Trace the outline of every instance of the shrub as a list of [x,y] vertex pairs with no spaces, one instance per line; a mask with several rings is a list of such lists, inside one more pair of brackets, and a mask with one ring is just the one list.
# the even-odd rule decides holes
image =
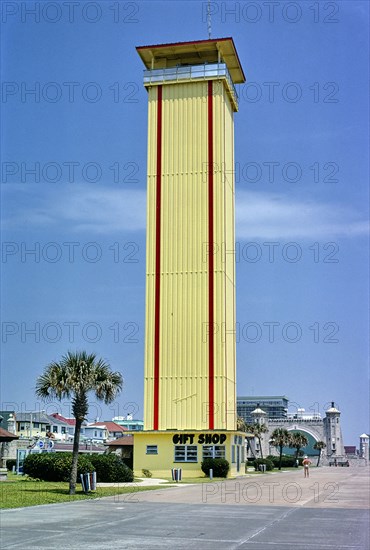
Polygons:
[[256,459],[253,463],[254,466],[256,471],[258,471],[260,465],[266,465],[266,471],[271,471],[274,467],[274,462],[268,458],[264,459],[258,458],[260,459]]
[[[72,463],[72,453],[41,453],[39,454],[29,454],[26,458],[24,464],[24,473],[29,475],[31,477],[46,481],[69,481]],[[78,467],[77,480],[80,481],[80,474],[94,471],[94,468],[88,456],[84,455],[78,455]]]
[[201,464],[201,468],[205,475],[209,477],[210,469],[213,469],[213,477],[221,477],[226,478],[228,474],[229,468],[229,463],[226,459],[218,458],[212,459],[214,458],[206,458]]
[[[289,455],[283,455],[282,458],[281,466],[285,468],[290,467],[294,467],[296,462],[296,460],[295,456]],[[276,468],[278,468],[279,464],[279,456],[271,456],[271,455],[267,457],[273,462],[273,463]],[[299,462],[299,465],[302,465],[302,460],[304,460],[300,457],[298,458]]]
[[8,471],[12,471],[14,465],[15,467],[16,465],[16,459],[7,459],[6,462],[6,467]]
[[121,459],[126,466],[128,466],[129,469],[133,470],[133,456],[129,457],[124,457],[124,455]]
[[132,470],[126,465],[120,457],[114,454],[103,455],[101,454],[88,455],[96,473],[98,482],[132,482],[134,478]]

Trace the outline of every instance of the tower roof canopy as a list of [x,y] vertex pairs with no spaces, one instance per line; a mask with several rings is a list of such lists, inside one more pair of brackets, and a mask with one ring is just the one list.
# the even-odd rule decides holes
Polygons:
[[136,48],[146,68],[151,69],[167,68],[179,65],[193,65],[209,63],[217,63],[220,59],[226,64],[232,79],[234,83],[242,83],[246,80],[232,37],[186,42],[141,46]]
[[333,401],[331,404],[331,407],[326,410],[326,413],[340,413],[340,412],[335,406]]

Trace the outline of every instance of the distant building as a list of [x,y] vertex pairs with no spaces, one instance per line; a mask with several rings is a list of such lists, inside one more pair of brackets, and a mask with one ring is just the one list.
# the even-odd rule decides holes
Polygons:
[[6,429],[12,432],[13,430],[9,428],[9,417],[10,419],[10,416],[13,421],[15,417],[15,411],[7,410],[0,410],[0,427],[4,429]]
[[144,422],[143,420],[133,419],[132,415],[127,415],[126,417],[122,416],[112,417],[112,421],[128,430],[133,431],[142,431],[144,427]]
[[121,457],[128,467],[133,468],[133,457],[134,435],[127,435],[112,441],[106,442],[104,445],[108,447],[108,453],[114,453]]
[[345,455],[348,457],[357,457],[357,451],[356,446],[344,446]]
[[359,451],[360,457],[367,459],[370,459],[369,440],[370,439],[368,434],[364,433],[360,436],[360,447]]
[[321,420],[322,418],[320,413],[318,412],[306,412],[304,408],[298,408],[296,412],[291,413],[287,413],[287,418],[291,420]]
[[[63,416],[58,413],[54,413],[49,416],[60,422],[64,426],[63,429],[63,433],[65,434],[65,438],[63,439],[73,439],[74,435],[76,420],[73,418],[67,418]],[[82,430],[85,423],[85,421],[82,426]]]
[[289,401],[286,396],[241,396],[237,398],[237,414],[244,419],[245,422],[252,423],[253,421],[252,411],[259,407],[267,414],[268,419],[282,419],[287,418],[287,414]]
[[[312,457],[320,455],[320,451],[315,448],[315,443],[321,441],[325,443],[325,449],[321,452],[323,458],[322,463],[328,463],[332,460],[337,459],[341,459],[345,457],[340,421],[341,412],[336,408],[334,402],[331,402],[331,406],[325,411],[325,417],[321,418],[317,413],[307,413],[302,409],[298,409],[297,414],[292,414],[282,418],[269,418],[266,411],[260,406],[254,409],[251,414],[253,420],[251,423],[265,424],[267,431],[261,438],[261,447],[258,441],[254,441],[250,437],[248,443],[250,452],[253,456],[264,457],[271,454],[276,456],[278,450],[273,444],[273,433],[276,428],[283,428],[293,434],[298,432],[304,435],[307,440],[307,445],[302,449],[304,453]],[[287,447],[283,449],[283,453],[288,454],[294,454],[294,449]]]
[[110,421],[103,421],[89,424],[84,427],[83,435],[83,439],[90,439],[94,442],[103,442],[114,439],[118,438],[124,435],[127,429],[121,426],[114,422]]
[[43,411],[15,413],[16,433],[21,437],[31,438],[34,437],[44,437],[50,432],[55,440],[66,440],[73,436],[74,430],[73,426],[71,435],[69,431],[71,425],[62,417],[59,418],[53,415],[48,415]]

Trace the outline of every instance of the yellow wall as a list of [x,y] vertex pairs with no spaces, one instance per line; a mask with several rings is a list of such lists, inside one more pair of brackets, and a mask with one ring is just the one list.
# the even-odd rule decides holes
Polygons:
[[[208,83],[201,81],[163,85],[162,142],[162,172],[161,261],[160,344],[159,429],[208,429],[208,252]],[[215,429],[236,430],[235,359],[235,337],[226,333],[235,329],[235,257],[231,254],[224,254],[224,250],[232,251],[234,247],[234,202],[233,111],[224,82],[213,81],[213,140],[215,171],[214,176],[214,237],[216,245],[214,285],[215,331]],[[148,88],[149,109],[148,120],[147,267],[144,414],[144,430],[153,430],[155,269],[157,134],[157,86]]]
[[[202,444],[197,443],[200,433],[208,434],[205,432],[187,432],[194,435],[193,445],[197,444],[198,451],[198,463],[186,462],[174,462],[174,449],[175,445],[172,439],[176,432],[163,433],[159,432],[151,432],[135,433],[134,438],[134,471],[135,477],[143,477],[142,469],[147,469],[152,473],[153,477],[164,478],[171,477],[171,468],[182,468],[182,478],[204,476],[201,470],[202,454]],[[245,473],[245,464],[240,461],[240,471],[237,473],[237,464],[232,462],[232,448],[235,436],[240,437],[244,445],[245,434],[237,432],[218,432],[226,434],[226,439],[224,443],[226,454],[225,458],[229,461],[230,466],[229,477],[233,477],[237,475],[241,475]],[[158,455],[146,454],[147,445],[157,445],[158,449]],[[211,434],[216,432],[208,432]]]

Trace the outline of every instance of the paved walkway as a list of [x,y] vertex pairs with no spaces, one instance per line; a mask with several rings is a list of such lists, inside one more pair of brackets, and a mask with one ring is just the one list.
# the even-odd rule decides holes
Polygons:
[[[140,480],[138,484],[140,486],[153,486],[164,485],[168,487],[171,486],[179,486],[179,483],[171,482],[165,479],[157,478],[147,478],[136,478]],[[132,483],[114,483],[100,482],[102,483],[97,483],[97,487],[127,487],[132,486]]]
[[303,470],[294,470],[247,476],[234,480],[204,484],[178,486],[170,491],[164,490],[145,492],[140,494],[140,502],[173,503],[202,503],[218,505],[232,505],[239,504],[243,505],[282,506],[325,508],[369,509],[370,501],[369,468],[336,468],[324,467],[322,468],[311,468],[309,478],[304,478]]
[[369,550],[369,469],[312,468],[310,480],[304,480],[302,471],[295,472],[258,475],[249,478],[215,483],[189,485],[91,500],[2,511],[2,530],[0,545],[3,550],[34,550],[38,549],[59,550],[106,550],[110,549],[145,550],[253,550]]

